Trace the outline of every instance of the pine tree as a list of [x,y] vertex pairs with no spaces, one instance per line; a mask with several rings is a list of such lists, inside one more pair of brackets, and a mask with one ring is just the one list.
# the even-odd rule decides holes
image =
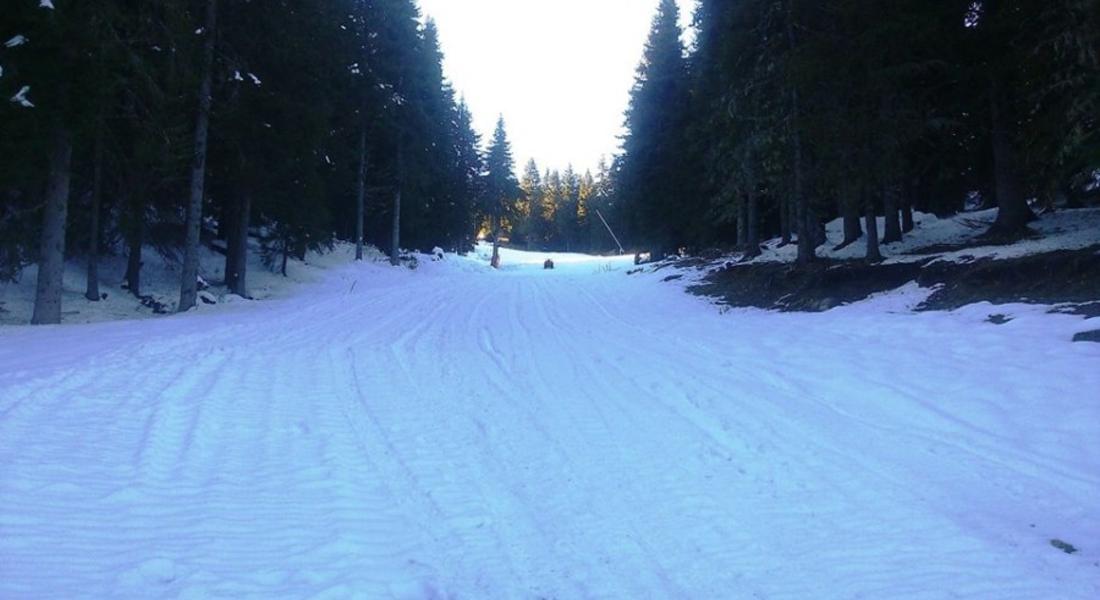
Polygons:
[[464,252],[472,248],[476,230],[474,215],[476,208],[477,199],[481,193],[482,157],[479,150],[481,142],[478,134],[473,127],[473,116],[463,99],[455,108],[454,166],[456,211],[458,216],[453,232],[455,249]]
[[545,241],[541,237],[545,230],[543,222],[544,217],[542,207],[542,179],[536,161],[532,158],[526,164],[520,185],[523,194],[522,227],[521,227],[525,243],[528,250],[533,250],[542,246]]
[[[460,251],[472,247],[482,175],[478,138],[469,112],[443,78],[438,33],[430,19],[422,24],[414,0],[348,0],[329,4],[165,2],[132,4],[110,0],[96,3],[55,2],[56,10],[34,2],[17,2],[6,15],[3,33],[20,34],[30,41],[0,48],[0,92],[18,101],[0,103],[0,118],[6,124],[0,147],[11,158],[0,167],[0,278],[13,279],[27,262],[39,259],[43,299],[37,320],[52,321],[59,310],[60,274],[66,251],[87,251],[87,298],[99,299],[98,252],[101,240],[124,239],[127,255],[126,287],[142,297],[143,254],[151,247],[170,261],[183,257],[180,309],[194,303],[200,248],[221,249],[216,240],[224,240],[226,288],[245,296],[250,233],[260,233],[264,261],[279,270],[308,251],[327,249],[333,236],[382,244],[444,245]],[[196,96],[212,99],[207,136],[201,135],[205,99],[195,111]],[[217,28],[205,25],[206,7],[216,8]],[[71,208],[67,196],[91,200]],[[185,175],[190,166],[193,175],[190,196]],[[216,226],[216,239],[203,227]]]
[[590,170],[586,170],[579,182],[577,210],[576,216],[577,240],[578,249],[591,253],[594,249],[595,231],[593,227],[594,222],[590,216],[591,207],[596,191],[596,182]]
[[565,250],[564,235],[560,227],[561,220],[559,219],[558,214],[565,202],[563,179],[559,171],[546,171],[542,180],[542,222],[544,229],[542,237],[550,248],[556,250]]
[[561,238],[561,243],[565,252],[573,252],[578,236],[578,212],[580,196],[580,179],[570,164],[561,175],[560,184],[561,188],[559,200],[555,213],[555,224]]
[[508,140],[503,115],[498,120],[485,159],[485,172],[482,192],[481,211],[493,241],[494,260],[498,261],[498,253],[501,234],[506,221],[514,216],[515,203],[523,194],[515,175],[515,166],[510,144]]
[[686,180],[680,156],[687,95],[687,72],[677,5],[673,0],[662,0],[654,18],[642,61],[638,68],[626,118],[627,133],[623,142],[620,178],[617,184],[624,205],[628,206],[635,236],[648,241],[659,255],[670,251],[688,238],[686,215],[682,205],[681,187]]
[[[0,52],[0,64],[5,70],[0,86],[4,96],[0,117],[5,122],[14,121],[13,133],[21,135],[6,142],[14,145],[19,154],[10,155],[18,170],[25,157],[40,151],[39,167],[33,167],[31,172],[45,179],[44,193],[37,248],[38,272],[32,324],[60,324],[67,233],[73,173],[73,150],[92,129],[95,115],[94,104],[83,100],[96,94],[95,67],[103,53],[97,49],[103,21],[113,6],[84,3],[66,3],[59,7],[20,2],[5,9],[8,22],[19,29],[4,27],[4,44]],[[4,245],[4,255],[14,257],[14,271],[21,268],[22,258],[28,252]],[[38,194],[29,187],[23,192],[32,197]]]

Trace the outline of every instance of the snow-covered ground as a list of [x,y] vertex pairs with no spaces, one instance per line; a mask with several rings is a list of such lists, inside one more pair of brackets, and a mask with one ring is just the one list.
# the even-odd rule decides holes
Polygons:
[[[982,258],[1012,258],[1057,250],[1074,250],[1100,244],[1100,209],[1096,208],[1066,209],[1042,215],[1029,226],[1036,232],[1035,239],[1019,241],[1009,245],[981,245],[974,240],[987,230],[996,218],[997,209],[967,212],[941,219],[932,214],[914,213],[915,231],[904,235],[901,242],[882,245],[880,249],[886,263],[917,262],[936,256],[940,260],[967,262]],[[826,224],[827,243],[816,250],[819,256],[840,260],[864,258],[866,252],[865,238],[840,250],[832,249],[843,241],[843,220],[837,219]],[[765,251],[755,262],[794,262],[797,252],[796,244],[778,248],[778,239],[767,242]],[[880,237],[885,227],[884,218],[879,217],[878,228]],[[949,247],[961,245],[969,246],[958,250]]]
[[[648,272],[627,276],[631,260],[559,256],[555,271],[542,271],[543,256],[504,251],[504,270],[493,271],[478,257],[423,261],[416,271],[367,262],[331,268],[281,298],[156,319],[81,325],[0,328],[0,598],[1021,598],[1096,599],[1100,587],[1100,345],[1068,341],[1098,323],[1025,305],[995,307],[1015,319],[1001,326],[984,322],[993,308],[981,304],[950,313],[910,313],[915,286],[818,315],[719,309]],[[1050,545],[1057,538],[1079,549],[1070,555]]]
[[[123,252],[100,259],[100,292],[108,296],[97,303],[85,300],[86,280],[86,261],[69,260],[66,265],[62,306],[63,323],[89,323],[158,317],[150,307],[144,305],[122,286],[126,271],[126,258]],[[298,288],[301,284],[317,281],[326,269],[349,262],[354,255],[354,246],[339,243],[332,252],[320,253],[310,252],[306,263],[295,260],[289,261],[287,278],[273,272],[261,263],[259,243],[252,239],[247,275],[248,293],[253,299],[265,299],[283,296]],[[143,253],[141,291],[174,312],[179,300],[180,270],[178,261],[168,260],[148,246]],[[38,266],[31,264],[16,283],[0,283],[0,326],[29,324],[32,315]],[[200,275],[211,284],[221,284],[224,280],[224,257],[203,245],[200,249]],[[228,293],[223,285],[209,290],[220,305],[243,302],[242,298]],[[217,310],[221,307],[198,302],[197,311]],[[371,260],[382,259],[381,254],[372,249]]]

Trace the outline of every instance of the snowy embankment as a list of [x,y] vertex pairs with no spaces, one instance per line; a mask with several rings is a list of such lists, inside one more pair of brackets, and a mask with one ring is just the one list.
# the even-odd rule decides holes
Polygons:
[[691,283],[689,291],[712,297],[729,306],[748,306],[789,311],[825,311],[840,305],[858,303],[874,295],[902,289],[923,290],[924,297],[912,306],[917,310],[949,310],[981,303],[998,306],[988,314],[996,319],[1005,318],[1000,306],[1021,303],[1052,306],[1054,310],[1100,315],[1100,209],[1069,209],[1040,216],[1031,226],[1033,235],[1011,243],[997,244],[983,236],[995,217],[995,211],[976,211],[942,219],[926,214],[915,214],[915,229],[899,241],[881,246],[883,261],[863,261],[866,250],[864,239],[843,247],[843,225],[840,219],[826,224],[826,242],[816,249],[818,260],[795,268],[797,248],[794,244],[782,245],[777,238],[761,244],[761,254],[748,261],[739,253],[715,257],[686,257],[643,266],[642,272],[661,271],[668,277]]
[[[1098,598],[1100,590],[1100,345],[1069,342],[1089,321],[1024,306],[1002,327],[985,324],[985,309],[910,314],[908,289],[820,314],[782,314],[741,308],[725,313],[648,273],[625,276],[630,260],[558,257],[555,271],[542,271],[543,256],[504,251],[505,270],[494,272],[478,258],[424,261],[415,272],[367,262],[334,268],[284,299],[142,321],[0,330],[0,598],[160,597],[487,598]],[[1054,539],[1075,546],[1072,555],[1052,545]]]
[[[97,302],[88,301],[84,296],[86,285],[86,263],[80,259],[66,262],[62,303],[62,323],[88,323],[156,317],[160,315],[125,288],[126,256],[121,254],[102,257],[100,263],[100,290],[106,297]],[[347,244],[338,244],[333,251],[323,254],[310,252],[306,263],[295,260],[289,260],[287,278],[271,271],[261,261],[259,244],[252,240],[247,273],[249,297],[260,300],[285,296],[301,285],[319,280],[327,269],[348,263],[354,255],[354,247]],[[175,312],[180,292],[180,261],[167,259],[150,246],[143,251],[143,265],[141,273],[141,294],[164,307],[168,313]],[[29,324],[33,309],[37,271],[37,265],[26,267],[16,283],[0,283],[0,326]],[[225,257],[204,245],[200,249],[200,276],[213,285],[207,297],[221,305],[243,303],[244,299],[229,293],[221,283],[224,279]],[[196,309],[205,312],[217,307],[200,300]],[[371,259],[378,259],[382,256],[372,249]]]
[[[1100,243],[1100,208],[1066,209],[1042,215],[1029,226],[1036,233],[1034,238],[1007,244],[984,243],[978,238],[989,229],[996,217],[997,209],[967,212],[941,219],[931,214],[918,212],[914,214],[915,230],[904,235],[902,241],[883,245],[880,250],[885,259],[884,264],[918,262],[934,257],[941,261],[968,262],[985,258],[1006,259],[1060,250],[1078,250]],[[826,225],[827,242],[817,250],[820,257],[841,260],[862,259],[866,254],[865,238],[839,250],[833,249],[844,240],[842,219],[836,219]],[[778,247],[778,239],[768,242],[762,254],[755,262],[794,262],[797,252],[796,244]],[[877,227],[881,235],[885,228],[885,220],[880,216]]]

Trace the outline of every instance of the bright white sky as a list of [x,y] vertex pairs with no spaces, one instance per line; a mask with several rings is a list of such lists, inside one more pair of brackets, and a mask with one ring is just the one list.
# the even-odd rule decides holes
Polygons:
[[[520,172],[529,158],[535,158],[541,170],[572,165],[580,172],[595,168],[601,155],[611,156],[618,147],[628,95],[659,0],[419,0],[422,13],[437,20],[444,54],[446,73],[459,95],[464,95],[475,117],[475,125],[485,141],[490,136],[498,114],[504,115],[517,166]],[[695,0],[679,0],[684,26],[690,22]]]

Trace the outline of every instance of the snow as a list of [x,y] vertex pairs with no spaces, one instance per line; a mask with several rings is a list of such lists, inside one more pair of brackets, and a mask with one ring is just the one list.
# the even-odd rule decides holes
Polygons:
[[[1038,234],[1034,240],[1027,240],[1009,245],[981,245],[953,250],[948,249],[925,251],[930,248],[975,243],[974,239],[988,229],[996,217],[997,209],[969,212],[941,219],[932,214],[916,212],[914,216],[915,229],[913,233],[904,235],[903,241],[880,246],[886,263],[917,262],[936,256],[941,261],[966,262],[983,258],[1013,258],[1057,250],[1076,250],[1100,243],[1100,208],[1067,209],[1043,215],[1030,226]],[[866,252],[865,237],[839,251],[832,249],[843,241],[843,220],[837,219],[826,224],[827,243],[817,250],[819,256],[842,260],[863,258]],[[779,248],[779,240],[770,240],[757,262],[794,262],[798,247],[793,244]],[[878,223],[880,237],[885,228],[884,218],[880,217]]]
[[19,105],[25,108],[34,108],[35,106],[27,97],[31,88],[28,86],[23,86],[10,100],[11,102]]
[[[906,288],[822,314],[795,314],[717,307],[661,280],[663,272],[628,275],[631,259],[502,251],[502,270],[490,269],[484,244],[474,256],[421,261],[415,270],[353,260],[344,246],[322,266],[293,265],[300,280],[265,302],[227,302],[169,318],[0,330],[0,598],[158,597],[567,598],[1100,598],[1100,369],[1100,345],[1068,341],[1099,322],[1027,305],[975,305],[951,312],[913,313],[906,310],[924,290]],[[993,310],[1012,318],[1002,326],[985,322]],[[1056,538],[1080,550],[1068,555],[1050,544]]]
[[[86,265],[84,261],[70,261],[66,266],[62,307],[64,324],[76,324],[158,317],[123,287],[126,268],[126,257],[123,253],[100,258],[100,291],[108,297],[100,302],[89,302],[84,298]],[[281,298],[292,293],[303,285],[318,281],[330,267],[347,263],[354,254],[354,247],[344,244],[338,246],[334,252],[324,254],[310,253],[306,263],[291,259],[288,265],[288,278],[272,272],[261,263],[258,242],[251,240],[247,276],[248,294],[258,300]],[[147,247],[143,250],[141,292],[174,312],[180,293],[180,267],[177,261],[164,259],[153,248]],[[37,268],[32,265],[26,269],[16,284],[0,284],[0,326],[28,324],[33,312]],[[203,280],[220,283],[224,280],[224,256],[203,246],[200,250],[200,271]],[[208,312],[228,303],[243,300],[228,293],[224,286],[209,290],[219,306],[213,307],[200,302],[198,310]],[[381,259],[382,254],[371,247],[367,258]]]
[[54,10],[55,8],[52,0],[40,0],[39,7],[51,10]]
[[[548,259],[555,261],[555,273],[568,275],[581,274],[623,272],[633,267],[633,256],[601,256],[565,253],[543,252],[526,252],[502,247],[500,251],[501,261],[500,273],[528,276],[530,270],[543,270],[544,262]],[[492,252],[492,244],[480,243],[475,249],[475,256],[486,263],[490,260]]]
[[6,48],[12,48],[17,47],[29,42],[29,39],[22,35],[15,35],[6,42],[5,45]]

